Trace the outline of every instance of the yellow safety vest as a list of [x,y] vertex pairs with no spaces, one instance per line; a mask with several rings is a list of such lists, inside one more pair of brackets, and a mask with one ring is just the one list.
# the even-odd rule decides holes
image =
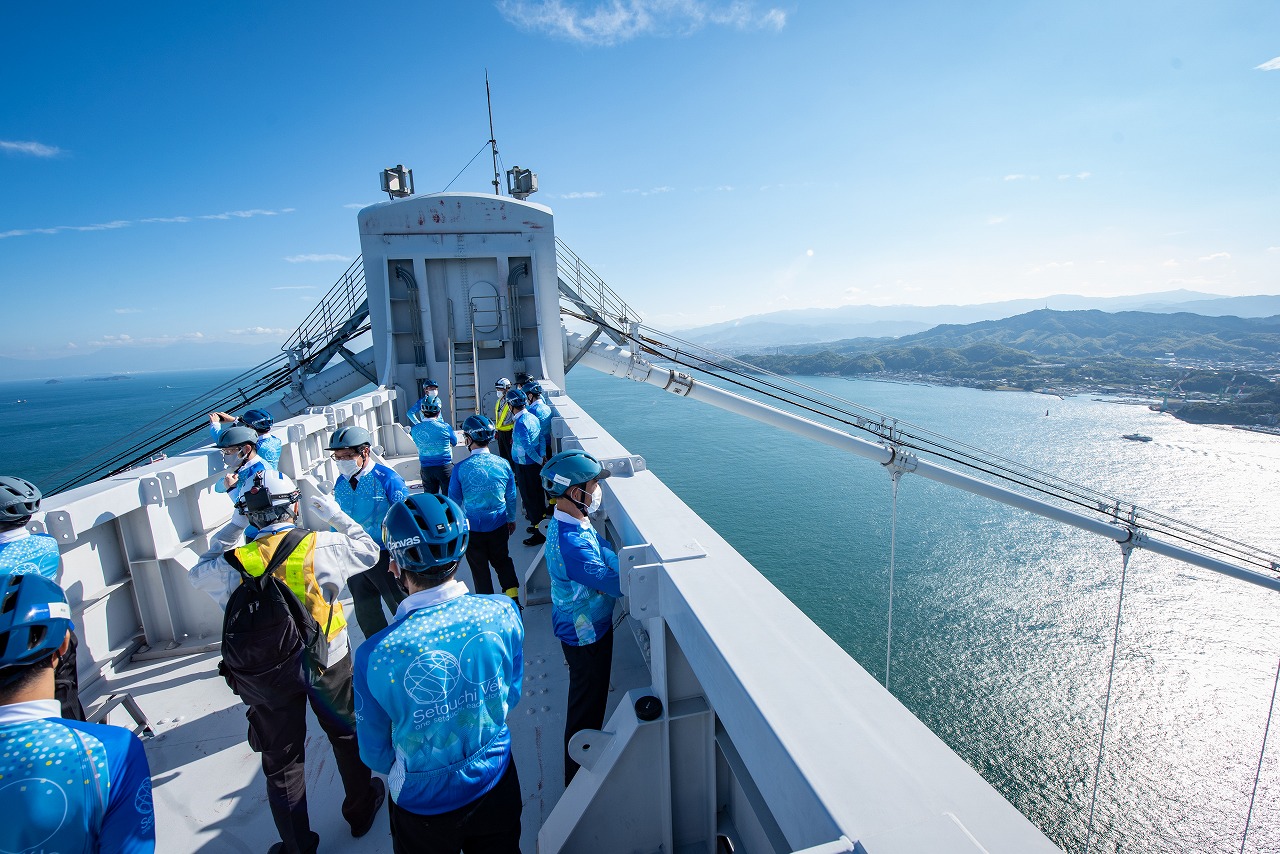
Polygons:
[[[343,608],[335,603],[331,608],[315,578],[314,565],[315,532],[308,534],[286,559],[284,565],[276,570],[276,574],[308,609],[323,631],[325,625],[330,626],[327,639],[331,641],[345,628],[346,622]],[[276,548],[287,534],[287,530],[268,535],[236,549],[235,553],[246,573],[252,577],[262,576]]]
[[500,399],[495,405],[495,427],[497,431],[509,432],[513,430],[514,425],[514,421],[510,419],[511,412],[510,407],[504,400]]

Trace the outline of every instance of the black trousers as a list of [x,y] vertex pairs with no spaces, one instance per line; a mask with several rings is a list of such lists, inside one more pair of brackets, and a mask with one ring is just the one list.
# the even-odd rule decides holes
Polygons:
[[496,432],[497,443],[499,455],[510,464],[514,465],[512,457],[512,441],[513,430],[501,430]]
[[394,854],[509,854],[519,854],[521,827],[522,797],[513,756],[502,777],[492,789],[472,802],[452,811],[435,815],[420,815],[400,808],[392,802],[389,807]]
[[61,717],[85,722],[86,714],[78,694],[77,652],[78,640],[74,630],[71,635],[71,642],[66,655],[61,656],[54,672],[55,682],[55,697],[61,705]]
[[388,621],[383,611],[383,601],[394,615],[400,602],[406,597],[389,571],[390,553],[385,549],[380,552],[379,562],[373,568],[349,576],[347,584],[353,600],[353,609],[356,621],[367,639],[388,626]]
[[371,812],[376,809],[376,792],[372,785],[372,774],[360,759],[353,711],[352,654],[330,667],[315,687],[298,694],[277,706],[249,706],[247,712],[250,747],[260,754],[267,785],[268,802],[275,824],[288,854],[312,854],[317,848],[320,837],[309,828],[304,763],[307,731],[306,710],[309,704],[331,744],[345,792],[342,814],[349,824],[356,826],[368,821]]
[[524,514],[530,525],[537,525],[545,514],[546,506],[546,495],[542,488],[540,474],[541,464],[522,464],[516,463],[514,467],[517,484],[524,510]]
[[569,684],[564,742],[565,784],[567,787],[580,766],[570,758],[568,750],[569,741],[574,734],[583,729],[601,729],[604,722],[609,690],[614,635],[612,627],[605,635],[593,643],[583,646],[574,646],[561,642],[565,658],[569,668]]
[[453,462],[445,465],[420,466],[420,472],[424,494],[428,493],[448,495],[450,478],[453,468]]
[[494,592],[490,570],[491,565],[496,575],[502,592],[520,585],[508,547],[509,534],[506,524],[491,532],[471,531],[469,543],[465,554],[467,564],[471,571],[476,593],[490,594]]

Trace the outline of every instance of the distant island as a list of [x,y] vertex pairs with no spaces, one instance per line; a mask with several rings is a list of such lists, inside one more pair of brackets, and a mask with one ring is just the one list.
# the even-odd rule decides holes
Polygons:
[[45,384],[60,384],[63,382],[58,379],[50,379],[45,382]]
[[111,375],[113,376],[85,378],[84,382],[107,382],[133,379],[133,377],[128,375]]
[[899,379],[991,389],[1021,390],[1063,395],[1084,393],[1119,394],[1144,399],[1188,422],[1276,426],[1280,418],[1280,316],[1265,318],[1208,317],[1186,313],[1161,314],[1144,312],[1058,311],[1044,309],[1004,319],[963,325],[944,325],[900,338],[858,338],[819,344],[797,345],[740,355],[742,360],[774,373]]

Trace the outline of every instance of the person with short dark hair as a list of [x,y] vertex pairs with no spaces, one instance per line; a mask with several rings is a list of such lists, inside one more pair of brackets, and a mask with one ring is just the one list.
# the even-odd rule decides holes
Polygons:
[[0,823],[0,852],[118,852],[144,854],[155,851],[155,822],[150,771],[142,743],[135,734],[121,727],[59,718],[59,702],[54,698],[55,670],[71,644],[71,612],[62,589],[36,572],[0,575],[0,806],[6,819]]
[[355,678],[361,756],[371,769],[388,775],[391,785],[390,820],[395,853],[426,852],[519,852],[522,798],[506,720],[520,699],[523,671],[523,626],[515,605],[504,595],[473,595],[454,575],[469,541],[468,523],[457,503],[439,494],[414,494],[386,514],[384,540],[392,554],[391,569],[409,593],[391,625],[356,649]]

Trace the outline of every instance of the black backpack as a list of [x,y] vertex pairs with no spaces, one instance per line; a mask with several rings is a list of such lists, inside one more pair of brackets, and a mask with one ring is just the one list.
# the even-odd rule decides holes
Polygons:
[[222,642],[222,661],[218,669],[233,690],[249,705],[279,706],[314,684],[323,674],[328,648],[327,635],[298,598],[275,573],[310,532],[295,527],[284,538],[275,550],[262,575],[255,577],[248,574],[233,550],[225,553],[224,558],[241,575],[242,583],[231,595],[225,608]]

